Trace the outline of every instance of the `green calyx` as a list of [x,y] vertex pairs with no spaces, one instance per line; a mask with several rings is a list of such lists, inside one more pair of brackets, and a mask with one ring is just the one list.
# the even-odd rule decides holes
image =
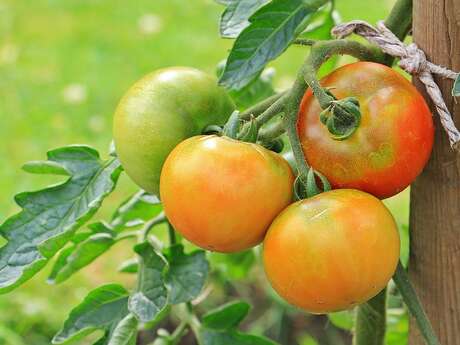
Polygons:
[[329,106],[320,113],[320,120],[328,129],[333,139],[338,140],[345,140],[353,134],[359,126],[361,118],[361,114],[359,102],[355,97],[349,97],[330,102]]
[[216,134],[222,135],[238,140],[242,141],[255,143],[257,141],[259,128],[253,115],[248,121],[244,121],[241,119],[239,111],[234,111],[223,128],[221,132]]
[[[328,180],[324,175],[310,167],[306,175],[299,175],[296,179],[294,183],[294,192],[296,200],[301,200],[307,198],[312,197],[321,193],[331,190],[331,186]],[[318,185],[320,182],[320,186]]]

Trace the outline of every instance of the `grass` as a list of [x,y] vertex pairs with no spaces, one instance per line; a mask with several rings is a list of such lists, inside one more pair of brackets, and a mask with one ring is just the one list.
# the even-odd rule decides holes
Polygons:
[[[19,169],[24,162],[44,158],[48,149],[75,143],[84,143],[96,147],[105,157],[111,138],[112,114],[120,97],[131,84],[148,72],[165,66],[182,65],[193,66],[213,73],[217,63],[225,58],[232,42],[218,38],[218,17],[223,8],[210,0],[139,0],[133,1],[109,0],[0,0],[0,192],[0,222],[18,210],[13,201],[13,196],[21,191],[37,189],[56,180],[48,177],[27,175]],[[20,334],[34,334],[36,338],[27,338],[27,344],[44,344],[60,324],[68,311],[91,288],[104,282],[121,278],[112,273],[119,259],[112,254],[57,288],[45,285],[45,274],[41,274],[10,295],[0,297],[0,310],[11,310],[11,316],[0,316],[0,343],[13,326]],[[373,23],[386,16],[393,0],[335,0],[343,20],[364,19]],[[293,47],[272,65],[277,69],[275,81],[278,87],[288,87],[305,55],[305,49]],[[120,187],[106,203],[106,207],[99,216],[105,216],[112,206],[119,203],[135,186],[124,176]],[[388,202],[400,224],[408,224],[407,193]],[[10,335],[7,344],[22,345],[24,340]],[[125,253],[120,246],[111,250]],[[47,329],[41,329],[44,318]]]

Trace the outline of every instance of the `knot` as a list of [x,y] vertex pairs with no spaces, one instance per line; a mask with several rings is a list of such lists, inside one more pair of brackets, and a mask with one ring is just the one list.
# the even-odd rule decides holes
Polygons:
[[415,43],[410,43],[406,48],[406,52],[405,56],[401,58],[399,62],[399,66],[407,72],[412,75],[417,74],[417,75],[426,70],[427,70],[427,61],[425,53],[421,50],[418,47]]
[[399,66],[404,70],[412,75],[418,75],[433,103],[440,117],[441,123],[448,135],[450,143],[453,149],[460,153],[460,132],[456,127],[451,115],[446,105],[440,90],[433,78],[433,73],[445,78],[456,79],[460,74],[447,68],[434,64],[427,60],[425,53],[414,43],[406,45],[397,38],[385,25],[383,21],[378,22],[376,28],[363,21],[355,20],[350,22],[338,25],[331,31],[333,35],[339,38],[344,38],[354,33],[364,38],[371,43],[376,45],[385,53],[389,55],[400,59]]

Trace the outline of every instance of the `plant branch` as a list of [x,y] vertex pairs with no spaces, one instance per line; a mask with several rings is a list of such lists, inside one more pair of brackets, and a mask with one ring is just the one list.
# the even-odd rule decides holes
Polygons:
[[[259,131],[258,140],[262,142],[268,142],[279,137],[280,136],[284,133],[285,133],[285,128],[284,124],[282,120],[280,120],[272,124],[270,123],[268,126],[264,127]],[[283,112],[279,115],[283,116]]]
[[[390,13],[385,21],[385,26],[391,31],[402,41],[404,40],[411,30],[412,26],[412,10],[413,0],[397,0]],[[395,58],[387,54],[384,59],[383,63],[389,66],[393,64]]]
[[157,225],[166,222],[167,220],[163,211],[161,213],[152,219],[145,223],[143,228],[141,230],[141,240],[144,241],[146,240],[150,231]]
[[308,39],[304,39],[301,38],[294,40],[293,44],[305,46],[310,46],[314,45],[317,41],[316,40]]
[[285,91],[276,94],[267,98],[251,107],[240,113],[240,118],[243,120],[249,120],[252,114],[252,116],[257,117],[264,112],[273,104],[281,98],[286,92],[287,91]]

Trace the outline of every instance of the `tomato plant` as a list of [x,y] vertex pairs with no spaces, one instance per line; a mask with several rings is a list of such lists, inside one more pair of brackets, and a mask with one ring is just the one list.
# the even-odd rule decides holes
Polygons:
[[223,88],[218,87],[214,77],[203,72],[189,67],[173,67],[156,71],[146,76],[134,84],[122,98],[115,112],[113,133],[117,153],[127,174],[142,188],[152,193],[158,193],[159,180],[162,165],[168,154],[178,143],[187,138],[199,134],[209,125],[223,125],[234,108],[234,104]]
[[400,243],[397,227],[392,215],[380,200],[364,192],[348,189],[339,189],[319,194],[314,197],[296,202],[288,207],[274,220],[264,240],[263,251],[264,264],[268,279],[276,291],[292,304],[314,313],[326,313],[349,309],[372,298],[384,288],[394,273],[399,257]]
[[292,187],[294,178],[288,163],[279,155],[256,144],[240,142],[227,137],[207,136],[197,136],[184,141],[175,148],[167,158],[161,174],[160,193],[166,215],[176,230],[193,243],[208,250],[223,252],[235,252],[250,248],[261,242],[271,222],[292,200]]
[[[440,345],[400,259],[400,241],[395,220],[379,198],[391,197],[409,185],[423,169],[433,147],[433,120],[424,99],[404,77],[391,68],[393,55],[409,59],[398,52],[389,57],[375,47],[355,40],[332,39],[331,32],[338,20],[334,0],[218,1],[226,6],[219,25],[222,37],[236,39],[227,59],[218,65],[219,80],[190,67],[172,67],[155,71],[134,84],[122,98],[114,114],[114,145],[106,159],[88,145],[73,145],[48,151],[47,160],[26,163],[23,169],[31,173],[61,175],[67,177],[61,183],[32,192],[20,193],[15,200],[22,210],[0,225],[0,235],[6,242],[0,249],[0,293],[7,293],[22,285],[52,261],[53,265],[48,282],[56,284],[64,282],[123,240],[132,244],[131,259],[122,262],[119,272],[136,275],[136,285],[131,280],[103,285],[91,291],[70,313],[52,344],[69,344],[95,331],[102,332],[94,345],[133,345],[144,340],[139,334],[148,334],[150,344],[178,345],[190,334],[199,345],[257,345],[292,344],[312,337],[288,331],[307,317],[287,304],[315,313],[345,312],[331,315],[335,339],[351,340],[351,335],[338,330],[354,328],[354,345],[383,345],[386,339],[399,338],[390,325],[407,325],[408,308],[428,345]],[[412,1],[398,0],[382,32],[363,22],[348,23],[348,34],[360,26],[404,52],[418,52],[415,46],[406,47],[402,42],[411,29]],[[278,93],[272,84],[273,71],[264,68],[292,45],[309,46],[307,59],[302,63],[291,87]],[[115,208],[112,217],[85,225],[115,188],[123,170],[140,189]],[[270,311],[255,310],[259,318],[250,322],[257,335],[239,331],[239,326],[249,313],[250,305],[241,300],[229,301],[214,309],[214,295],[261,299],[264,306],[273,301]],[[361,61],[338,68],[319,82],[316,74],[336,65],[338,55],[347,54]],[[274,295],[261,274],[257,245],[263,241],[262,257],[267,279],[279,295]],[[414,74],[430,66],[421,53]],[[249,289],[229,280],[254,279]],[[297,318],[286,328],[285,324],[293,313]],[[348,310],[353,308],[357,318],[353,321]],[[449,134],[457,133],[448,122]],[[453,94],[459,94],[457,81]]]
[[298,130],[303,149],[309,163],[328,178],[334,188],[354,188],[366,191],[380,198],[391,197],[406,188],[422,170],[430,155],[433,145],[434,129],[432,115],[423,97],[403,76],[387,66],[370,62],[356,62],[337,69],[322,80],[321,85],[329,90],[338,99],[352,96],[358,99],[361,111],[361,118],[358,130],[345,140],[336,141],[320,120],[321,107],[310,89],[306,92],[301,104],[298,123]]

